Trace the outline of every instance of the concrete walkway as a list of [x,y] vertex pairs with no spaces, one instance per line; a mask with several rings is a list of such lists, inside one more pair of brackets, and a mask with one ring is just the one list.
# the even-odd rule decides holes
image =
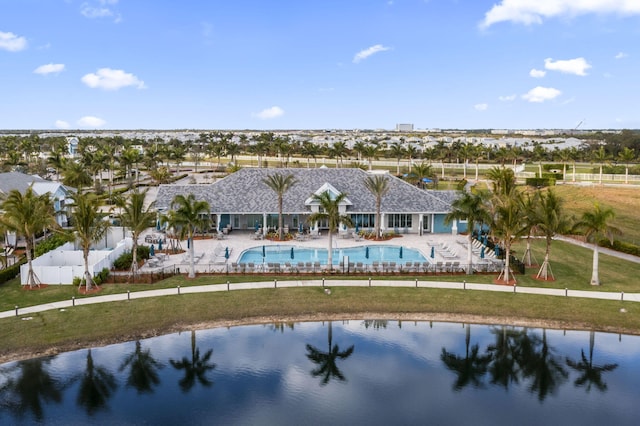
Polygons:
[[68,309],[73,307],[99,303],[133,300],[137,299],[163,296],[250,289],[305,287],[337,287],[341,286],[376,287],[406,287],[429,288],[487,291],[571,297],[640,302],[640,293],[607,292],[540,288],[532,287],[506,286],[491,284],[479,284],[460,282],[421,281],[417,278],[413,280],[377,280],[373,279],[365,280],[302,280],[280,281],[276,279],[272,281],[252,282],[193,286],[141,291],[74,299],[15,309],[10,311],[0,312],[0,318],[6,318],[14,316],[24,316],[34,313],[57,309]]

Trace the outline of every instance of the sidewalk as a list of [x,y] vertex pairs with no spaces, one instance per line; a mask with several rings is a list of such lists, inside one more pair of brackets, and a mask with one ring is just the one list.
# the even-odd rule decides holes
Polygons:
[[55,302],[0,312],[0,318],[19,316],[56,309],[66,309],[78,306],[110,302],[131,300],[154,297],[211,292],[271,288],[312,287],[338,287],[342,286],[373,287],[403,287],[469,290],[519,293],[567,297],[588,298],[606,300],[620,300],[634,302],[640,302],[640,293],[603,292],[591,291],[555,289],[531,287],[505,286],[490,284],[483,284],[460,282],[448,282],[409,280],[306,280],[278,281],[277,278],[272,281],[237,283],[181,287],[115,294]]

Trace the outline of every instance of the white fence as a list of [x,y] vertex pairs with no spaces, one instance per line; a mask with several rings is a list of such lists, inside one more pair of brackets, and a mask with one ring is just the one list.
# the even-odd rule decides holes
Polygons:
[[[84,273],[84,262],[82,250],[74,250],[74,243],[68,243],[55,250],[48,252],[32,261],[33,270],[36,275],[42,284],[63,284],[68,285],[73,284],[73,277],[82,277]],[[89,251],[88,264],[89,271],[93,276],[97,275],[104,267],[110,269],[113,264],[114,260],[127,250],[131,251],[132,245],[132,238],[125,238],[118,242],[113,249],[107,248],[108,249],[93,250]],[[27,285],[28,264],[23,264],[20,269],[21,275],[21,285]]]

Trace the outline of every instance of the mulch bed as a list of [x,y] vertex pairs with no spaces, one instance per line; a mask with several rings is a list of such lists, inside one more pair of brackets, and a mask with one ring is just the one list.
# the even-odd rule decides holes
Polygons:
[[22,289],[26,291],[31,291],[40,290],[48,287],[50,285],[46,284],[39,284],[34,286],[24,285],[23,284]]

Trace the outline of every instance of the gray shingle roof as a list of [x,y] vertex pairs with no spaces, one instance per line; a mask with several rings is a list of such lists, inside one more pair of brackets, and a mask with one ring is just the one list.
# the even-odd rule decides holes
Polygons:
[[[364,181],[370,174],[360,169],[338,169],[328,168],[306,169],[301,168],[281,169],[245,168],[211,184],[160,185],[156,200],[156,208],[160,210],[168,210],[175,195],[192,193],[198,199],[207,200],[213,213],[278,213],[277,194],[263,182],[267,175],[278,173],[286,175],[291,173],[297,182],[285,193],[283,201],[283,212],[289,214],[308,213],[309,209],[304,202],[325,183],[329,183],[339,191],[345,193],[352,203],[346,210],[350,213],[375,213],[375,198],[365,186]],[[390,190],[382,199],[381,210],[386,213],[446,213],[450,211],[451,202],[456,196],[455,191],[422,190],[392,175],[386,175],[389,179]]]

